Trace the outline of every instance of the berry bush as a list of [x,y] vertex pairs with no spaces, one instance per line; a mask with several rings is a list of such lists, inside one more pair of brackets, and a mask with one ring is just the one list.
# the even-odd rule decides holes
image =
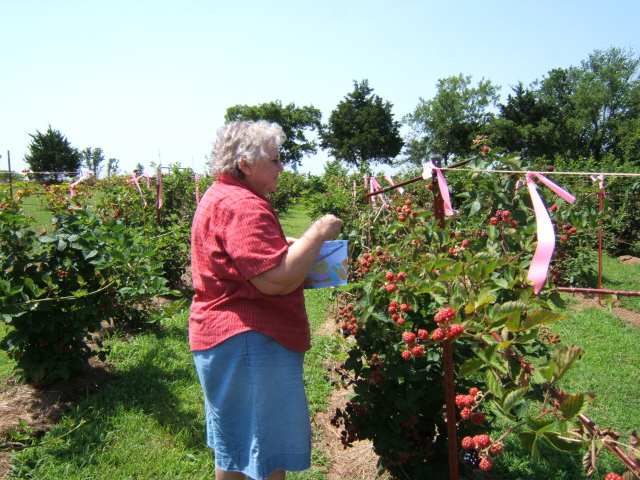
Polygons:
[[38,387],[61,378],[68,378],[81,369],[93,355],[104,358],[105,352],[99,339],[92,336],[106,322],[118,325],[142,325],[151,317],[150,299],[158,295],[171,293],[162,274],[161,264],[153,260],[154,250],[144,244],[141,232],[130,231],[117,218],[105,221],[86,209],[64,211],[53,216],[51,233],[29,229],[33,221],[23,214],[18,202],[5,198],[0,203],[0,271],[3,275],[0,285],[0,315],[5,324],[11,327],[0,344],[15,361],[17,368],[24,378]]
[[[336,411],[332,423],[340,429],[345,448],[360,439],[371,439],[383,469],[396,478],[447,478],[449,469],[446,436],[448,420],[456,422],[461,468],[489,470],[502,454],[504,437],[492,438],[495,422],[512,426],[507,432],[517,431],[523,447],[536,457],[541,443],[567,453],[590,445],[584,437],[571,439],[565,432],[578,427],[577,416],[585,412],[591,398],[584,393],[566,394],[555,389],[554,385],[584,353],[579,346],[560,344],[560,338],[549,334],[546,324],[563,319],[555,307],[563,305],[559,295],[546,287],[536,296],[526,274],[536,246],[535,221],[524,195],[509,196],[503,193],[517,181],[509,174],[495,181],[463,190],[457,201],[462,214],[442,222],[409,195],[396,195],[389,207],[358,208],[358,242],[360,251],[353,260],[352,283],[343,289],[344,307],[339,310],[340,332],[350,347],[343,363],[334,369],[339,379],[333,380],[353,389],[346,405]],[[446,341],[453,351],[457,418],[447,418],[445,407],[445,377],[443,352]],[[522,168],[514,157],[501,158],[483,150],[492,161]]]

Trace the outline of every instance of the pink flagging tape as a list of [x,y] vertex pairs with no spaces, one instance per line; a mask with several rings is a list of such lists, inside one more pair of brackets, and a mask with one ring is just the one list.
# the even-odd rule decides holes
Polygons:
[[436,167],[430,160],[425,166],[422,176],[424,180],[429,180],[432,176],[432,172],[435,171],[437,177],[439,190],[441,195],[443,199],[444,207],[444,211],[445,215],[450,216],[454,214],[453,210],[451,206],[450,195],[448,185],[440,167]]
[[156,210],[160,210],[162,208],[163,204],[163,189],[162,174],[161,170],[158,170],[157,175],[157,195]]
[[89,170],[85,172],[81,178],[74,182],[70,184],[70,197],[74,197],[76,193],[76,188],[78,184],[85,180],[94,173],[93,172],[92,170]]
[[528,172],[526,178],[529,191],[536,217],[537,236],[538,242],[530,267],[527,279],[534,283],[534,293],[538,294],[546,281],[550,263],[555,247],[555,235],[554,228],[546,207],[538,192],[534,181],[532,177],[534,176],[571,204],[575,201],[575,197],[568,192],[557,185],[540,174],[535,172]]
[[[385,174],[384,177],[387,182],[392,186],[394,186],[394,183],[390,175],[389,174]],[[402,194],[404,193],[404,189],[402,187],[398,187],[397,190]]]
[[144,196],[139,183],[139,179],[142,178],[146,178],[147,180],[147,187],[150,187],[150,178],[148,174],[144,173],[137,177],[136,176],[135,172],[130,173],[132,177],[131,179],[127,179],[127,183],[135,183],[136,186],[139,192],[140,193],[144,208],[146,208],[148,203],[147,202]]
[[[372,193],[378,190],[382,189],[380,185],[375,178],[376,177],[370,177],[369,179],[370,191]],[[385,199],[383,195],[379,194],[381,195],[374,195],[370,198],[375,202],[376,201],[378,197],[385,206],[389,206]]]

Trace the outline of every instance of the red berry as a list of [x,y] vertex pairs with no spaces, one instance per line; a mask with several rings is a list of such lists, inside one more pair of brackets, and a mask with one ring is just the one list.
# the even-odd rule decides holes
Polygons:
[[550,210],[552,211],[550,212],[556,212],[558,210],[558,206],[554,204],[555,205],[551,206]]
[[502,216],[504,220],[508,220],[511,216],[511,213],[508,211],[503,211],[502,214]]
[[384,288],[386,289],[386,291],[390,293],[396,290],[396,285],[392,283],[388,283],[390,284],[386,284]]
[[402,214],[398,216],[398,220],[401,222],[404,222],[406,220],[406,216],[403,214]]
[[420,345],[413,347],[412,352],[415,357],[422,357],[424,354],[424,346]]
[[513,228],[517,228],[518,226],[518,222],[516,220],[512,220],[510,223],[511,227]]
[[428,190],[432,191],[434,189],[434,185],[433,184],[429,184],[427,187]]
[[444,340],[445,336],[444,332],[439,328],[436,328],[432,333],[432,340],[436,341],[437,342]]
[[483,458],[480,462],[478,466],[479,469],[485,471],[487,471],[491,469],[492,465],[492,463],[490,459],[488,458]]
[[400,305],[400,309],[403,313],[404,312],[411,310],[411,307],[408,305],[403,303],[403,304]]
[[475,449],[475,443],[472,437],[468,436],[462,439],[462,448],[466,450],[470,450]]
[[490,446],[491,442],[491,439],[489,435],[485,434],[481,434],[474,437],[474,441],[477,447],[481,449],[484,449]]
[[405,319],[403,318],[399,318],[397,321],[397,322],[400,326],[404,325],[405,321]]
[[490,150],[491,149],[487,146],[484,146],[483,148],[483,152],[488,153]]
[[578,229],[575,227],[573,227],[569,229],[567,233],[570,234],[576,233]]
[[475,387],[472,387],[469,391],[469,395],[474,396],[478,394],[479,393],[479,389]]
[[471,413],[471,420],[475,425],[479,425],[483,423],[485,421],[486,417],[484,413],[478,411]]
[[402,281],[406,280],[406,273],[404,272],[399,272],[397,275],[397,279],[398,281]]
[[390,281],[396,280],[395,279],[396,277],[394,273],[390,271],[386,273],[385,278]]
[[414,343],[415,343],[416,335],[415,333],[411,332],[404,332],[402,335],[403,340],[408,344],[410,345]]
[[350,311],[354,309],[354,306],[351,304],[350,303],[347,307],[348,310]]
[[389,306],[388,308],[388,312],[393,314],[397,312],[397,308],[393,306]]
[[428,331],[424,329],[419,329],[418,332],[418,336],[421,340],[426,341],[428,338]]
[[470,243],[468,239],[467,241],[466,239],[461,242],[462,247],[468,247]]
[[450,327],[449,331],[446,336],[448,339],[454,338],[462,334],[464,330],[464,327],[460,324],[455,324]]
[[398,212],[398,213],[402,211],[402,207],[401,206],[397,206],[396,208],[396,212]]
[[490,448],[490,450],[491,454],[496,455],[503,453],[503,446],[500,444],[493,444]]
[[458,406],[464,406],[465,404],[465,399],[466,395],[457,395],[455,398],[455,404]]
[[622,480],[622,478],[621,476],[613,472],[606,475],[604,480]]
[[407,206],[408,206],[412,205],[412,201],[408,199],[409,200],[405,200],[404,204]]
[[560,239],[562,242],[566,242],[568,241],[568,237],[565,235],[564,235],[560,237]]
[[489,221],[491,225],[497,225],[499,221],[497,218],[498,217],[491,217]]
[[404,350],[401,355],[403,359],[407,360],[411,359],[412,355],[411,351],[409,350]]
[[554,166],[552,165],[548,165],[547,168],[548,171],[550,172],[554,170]]
[[471,413],[471,412],[470,408],[466,407],[464,407],[460,412],[460,414],[461,418],[466,420],[467,419],[470,417]]

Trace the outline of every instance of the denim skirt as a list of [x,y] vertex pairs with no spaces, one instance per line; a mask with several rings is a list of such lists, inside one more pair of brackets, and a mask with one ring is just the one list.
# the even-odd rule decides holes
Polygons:
[[234,336],[207,350],[193,352],[195,365],[204,394],[207,445],[214,450],[216,467],[223,470],[241,472],[255,480],[263,480],[276,470],[301,471],[311,467],[311,429],[307,398],[304,390],[303,373],[304,354],[287,349],[271,338],[254,331],[248,331]]

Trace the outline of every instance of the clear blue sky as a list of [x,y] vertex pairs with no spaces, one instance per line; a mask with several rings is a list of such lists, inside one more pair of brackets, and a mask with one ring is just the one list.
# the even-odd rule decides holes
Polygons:
[[[76,149],[102,147],[106,158],[119,158],[121,169],[129,173],[138,162],[145,166],[178,163],[202,173],[206,171],[206,158],[228,107],[238,104],[254,105],[275,100],[320,108],[325,121],[339,102],[353,89],[353,81],[367,79],[375,94],[392,103],[396,120],[413,111],[421,99],[433,99],[438,79],[461,74],[470,75],[474,85],[484,77],[500,87],[504,99],[519,80],[527,85],[553,69],[577,65],[596,49],[629,48],[640,54],[640,0],[433,1],[429,0],[260,0],[0,0],[0,169],[7,169],[7,150],[14,172],[27,167],[23,159],[33,134],[50,126],[62,132]],[[323,153],[303,160],[303,171],[321,174],[327,155]]]

